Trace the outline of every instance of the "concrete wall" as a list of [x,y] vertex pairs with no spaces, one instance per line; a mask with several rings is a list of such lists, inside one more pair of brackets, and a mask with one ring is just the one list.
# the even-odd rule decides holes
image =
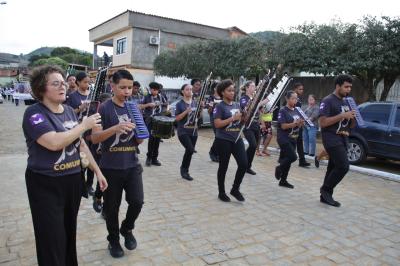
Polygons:
[[131,28],[131,25],[129,25],[129,14],[130,13],[126,12],[124,13],[119,15],[90,30],[89,31],[89,41],[92,42],[96,42],[100,40],[101,39],[107,39],[114,34],[129,28]]
[[[118,33],[113,36],[113,66],[115,66],[128,65],[132,63],[132,51],[133,51],[132,47],[132,43],[133,35],[132,37],[133,32],[132,28],[129,29]],[[127,39],[127,48],[126,53],[118,55],[117,54],[117,40],[126,37]]]

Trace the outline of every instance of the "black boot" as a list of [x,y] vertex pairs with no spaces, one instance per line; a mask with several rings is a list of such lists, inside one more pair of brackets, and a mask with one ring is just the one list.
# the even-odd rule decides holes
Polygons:
[[149,166],[147,167],[151,166],[152,162],[151,158],[149,157],[147,157],[146,162],[146,166]]
[[189,175],[188,170],[189,169],[183,168],[181,166],[180,170],[181,176],[184,180],[185,179],[189,181],[191,181],[194,179]]
[[124,252],[119,242],[120,241],[112,241],[110,242],[109,243],[108,248],[111,256],[115,258],[119,258],[123,256],[124,256]]

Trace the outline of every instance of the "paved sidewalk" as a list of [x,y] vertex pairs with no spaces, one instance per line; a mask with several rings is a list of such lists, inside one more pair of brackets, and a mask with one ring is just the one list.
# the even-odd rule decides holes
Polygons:
[[[179,177],[179,164],[184,151],[176,138],[161,143],[160,156],[163,166],[144,167],[145,203],[134,233],[138,241],[138,248],[133,251],[125,251],[125,257],[118,259],[110,258],[107,249],[105,222],[92,210],[92,200],[83,199],[78,217],[78,253],[80,265],[205,265],[209,264],[224,265],[400,265],[400,183],[350,172],[338,187],[335,196],[343,205],[339,208],[330,207],[319,203],[319,190],[326,167],[305,169],[293,164],[288,180],[295,185],[294,191],[279,187],[273,175],[277,157],[255,158],[254,169],[259,173],[255,176],[246,175],[241,189],[246,199],[245,203],[224,203],[218,200],[216,175],[218,164],[211,162],[208,157],[210,138],[199,137],[197,152],[193,157],[190,174],[196,179],[191,183]],[[0,154],[0,265],[36,265],[35,248],[31,216],[28,203],[24,179],[26,154],[11,151]],[[227,191],[232,184],[236,163],[231,161],[226,182]],[[19,145],[23,140],[19,134],[14,140],[0,139],[0,145],[12,146],[9,141]],[[127,204],[123,202],[121,215],[125,214]],[[13,128],[21,127],[17,118],[15,124],[9,126]],[[142,146],[141,162],[147,146]],[[0,114],[0,125],[5,116]]]

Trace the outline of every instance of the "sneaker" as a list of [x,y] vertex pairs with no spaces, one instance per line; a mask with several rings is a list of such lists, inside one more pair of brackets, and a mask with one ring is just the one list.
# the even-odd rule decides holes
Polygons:
[[157,166],[161,166],[161,162],[157,159],[153,159],[151,162],[151,164]]
[[280,180],[282,175],[282,170],[281,172],[280,166],[276,166],[275,171],[275,176],[277,180]]
[[314,159],[315,167],[318,168],[319,168],[320,164],[320,162],[317,157],[317,155]]
[[100,213],[102,210],[102,203],[101,199],[97,199],[96,197],[93,197],[93,209],[98,213]]
[[254,171],[250,168],[246,170],[246,172],[252,175],[256,175],[256,172]]
[[282,179],[279,183],[279,187],[280,186],[292,189],[294,188],[294,186],[285,180]]
[[301,162],[299,164],[300,167],[307,167],[311,165],[311,164],[305,161]]
[[246,200],[245,199],[242,194],[241,194],[239,190],[236,190],[232,189],[230,193],[231,195],[237,199],[237,200],[242,202]]
[[114,242],[109,242],[108,249],[110,253],[110,255],[114,258],[119,258],[124,256],[124,252],[119,242],[120,241],[112,241]]
[[136,249],[137,245],[137,242],[135,238],[132,233],[132,230],[125,232],[124,233],[121,229],[120,231],[121,235],[125,238],[124,244],[125,246],[128,250],[132,250]]
[[146,166],[149,166],[147,167],[151,166],[152,162],[151,158],[147,158],[146,160],[146,164],[145,162]]
[[230,198],[224,193],[219,193],[218,197],[221,201],[226,202],[230,202]]

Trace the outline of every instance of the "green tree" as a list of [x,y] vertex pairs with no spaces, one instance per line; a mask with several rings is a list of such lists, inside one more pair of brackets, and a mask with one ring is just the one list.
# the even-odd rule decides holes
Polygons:
[[51,58],[46,58],[40,59],[34,62],[33,65],[33,66],[48,65],[57,65],[64,69],[66,69],[68,66],[68,62],[58,57],[49,57]]

